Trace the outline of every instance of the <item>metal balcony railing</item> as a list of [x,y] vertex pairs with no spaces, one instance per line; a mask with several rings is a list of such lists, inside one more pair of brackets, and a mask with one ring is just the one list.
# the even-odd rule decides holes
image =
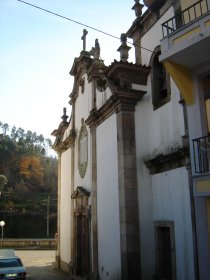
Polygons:
[[195,173],[206,173],[210,171],[210,136],[207,136],[203,137],[197,138],[193,140],[193,145],[194,161]]
[[171,34],[180,28],[192,22],[208,12],[209,8],[208,5],[207,0],[203,0],[196,2],[196,3],[184,10],[180,13],[176,15],[172,18],[162,24],[162,26],[163,38]]

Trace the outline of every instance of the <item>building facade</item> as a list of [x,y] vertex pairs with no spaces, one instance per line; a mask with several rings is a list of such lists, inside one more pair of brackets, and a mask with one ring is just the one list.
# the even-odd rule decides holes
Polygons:
[[163,38],[161,41],[161,60],[177,85],[185,102],[189,141],[191,165],[191,171],[192,175],[191,179],[193,191],[193,199],[195,215],[196,237],[197,269],[200,279],[208,279],[210,271],[210,251],[209,247],[210,233],[210,206],[209,193],[210,189],[209,172],[209,108],[210,76],[210,1],[181,1],[177,4],[177,8],[182,12],[169,18],[162,24],[163,32]]
[[[210,54],[210,24],[209,1],[172,0],[144,1],[147,8],[146,12],[142,13],[143,4],[135,0],[133,8],[136,17],[129,30],[121,35],[120,58],[107,67],[100,57],[100,48],[97,38],[91,51],[86,51],[86,42],[87,30],[83,34],[83,49],[80,54],[74,61],[70,73],[74,78],[74,85],[70,97],[71,115],[69,120],[65,109],[59,127],[52,134],[56,137],[53,147],[57,151],[59,163],[58,194],[59,206],[57,263],[60,268],[70,273],[72,278],[76,277],[107,280],[109,279],[178,280],[208,279],[210,266],[209,245],[210,200],[208,196],[210,191],[208,134],[209,124]],[[127,62],[129,49],[127,38],[133,39],[136,63]]]

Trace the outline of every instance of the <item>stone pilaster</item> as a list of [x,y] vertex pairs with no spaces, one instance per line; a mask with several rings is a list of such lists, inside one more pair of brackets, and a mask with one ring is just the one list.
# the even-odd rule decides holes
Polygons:
[[85,121],[88,126],[89,124],[91,136],[91,163],[92,175],[91,202],[91,215],[92,237],[92,272],[91,279],[98,279],[98,240],[97,219],[97,156],[96,141],[97,143],[96,136],[96,132],[97,124],[96,119],[95,110],[92,110],[90,115],[86,121]]
[[[71,235],[70,246],[71,250],[70,253],[70,258],[69,271],[70,275],[74,274],[75,272],[75,253],[76,250],[75,245],[75,225],[74,206],[74,202],[71,198],[70,218],[71,230]],[[73,142],[72,140],[71,149],[71,175],[70,188],[70,192],[71,196],[74,192],[75,190],[75,180],[74,176],[75,170],[75,138]],[[75,133],[75,97],[72,97],[70,103],[72,106],[72,129]],[[76,133],[75,136],[76,138]]]
[[[70,242],[71,246],[70,257],[70,264],[69,271],[70,275],[74,274],[75,264],[75,250],[76,252],[75,245],[75,226],[74,207],[74,202],[71,198],[70,218],[71,230],[71,238]],[[75,159],[75,145],[71,147],[71,184],[70,186],[71,192],[69,193],[73,194],[75,185],[74,184],[74,177]]]
[[92,142],[91,140],[92,150],[91,148],[92,154],[92,191],[91,189],[92,197],[91,209],[92,227],[92,266],[93,278],[97,279],[98,271],[98,240],[97,221],[97,168],[96,149],[96,127],[94,126],[90,128],[91,134]]
[[[142,85],[146,86],[147,82],[147,77],[151,68],[126,62],[120,62],[114,61],[105,71],[105,75],[112,92],[111,96],[101,108],[93,108],[85,122],[90,127],[93,139],[92,145],[93,155],[92,153],[93,163],[92,162],[93,175],[92,187],[93,193],[93,202],[92,217],[94,226],[94,215],[97,216],[97,207],[94,211],[94,206],[97,202],[97,192],[94,193],[94,184],[96,184],[96,169],[94,156],[96,161],[96,151],[93,150],[96,148],[96,133],[95,128],[116,112],[117,119],[118,153],[119,197],[120,227],[121,257],[121,279],[126,280],[140,280],[140,252],[139,229],[138,193],[137,179],[136,160],[135,127],[135,122],[134,113],[136,104],[140,101],[146,92],[142,90],[133,90],[132,84]],[[96,244],[94,245],[95,257],[97,257],[97,239],[95,239]],[[89,71],[89,79],[91,80],[93,71]],[[97,233],[97,220],[95,220],[96,230]]]
[[57,193],[58,205],[57,222],[57,232],[56,249],[56,256],[55,263],[57,268],[60,268],[60,235],[60,214],[61,196],[61,156],[59,152],[58,154],[58,189]]
[[139,230],[138,198],[137,180],[136,159],[135,129],[134,110],[134,106],[130,107],[122,107],[117,113],[118,144],[118,165],[119,187],[119,201],[120,223],[121,256],[121,276],[123,280],[135,280],[140,279],[140,253]]

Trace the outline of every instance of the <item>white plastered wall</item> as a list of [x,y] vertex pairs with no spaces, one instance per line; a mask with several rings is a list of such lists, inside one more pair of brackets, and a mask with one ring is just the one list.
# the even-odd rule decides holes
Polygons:
[[92,108],[92,83],[89,83],[87,77],[86,73],[82,78],[84,79],[84,93],[81,92],[81,85],[79,88],[78,96],[76,100],[75,107],[75,127],[77,128],[81,126],[81,118],[84,118],[84,120],[88,117],[90,112]]
[[97,188],[98,234],[99,269],[100,279],[104,280],[107,279],[119,279],[116,277],[120,276],[120,268],[121,264],[120,257],[120,235],[119,212],[118,178],[118,163],[117,150],[116,115],[114,114],[97,127]]
[[[147,92],[141,101],[137,104],[135,113],[136,131],[137,172],[138,184],[140,228],[141,267],[143,279],[152,280],[155,272],[155,254],[154,231],[154,220],[158,218],[157,213],[161,212],[161,209],[171,214],[169,218],[175,221],[175,226],[177,261],[177,271],[179,280],[193,279],[193,259],[192,226],[190,222],[191,217],[190,212],[189,191],[189,184],[185,167],[178,169],[172,169],[166,177],[164,172],[154,175],[150,175],[148,168],[144,165],[144,160],[149,160],[160,154],[168,154],[174,149],[182,146],[182,137],[185,133],[183,109],[180,103],[180,94],[172,79],[170,80],[171,88],[171,101],[158,109],[154,111],[153,109],[151,91],[151,78],[149,74],[147,85]],[[159,45],[162,34],[161,23],[173,16],[173,10],[171,7],[165,14],[142,38],[142,47],[153,50]],[[152,53],[142,49],[142,64],[149,65]],[[172,205],[176,205],[172,213],[171,204],[167,202],[170,196]],[[180,201],[180,195],[184,196]],[[160,219],[166,219],[163,215]],[[161,199],[162,205],[158,204]],[[184,249],[180,247],[185,244]],[[184,224],[187,218],[189,221]],[[170,194],[173,189],[173,195]],[[181,217],[180,221],[177,217]],[[164,193],[161,189],[164,188]],[[189,238],[186,243],[186,238]]]
[[[71,244],[71,215],[70,217],[71,209],[71,204],[73,201],[71,198],[72,193],[71,188],[71,149],[69,148],[68,150],[62,153],[61,160],[61,210],[60,208],[61,219],[60,223],[61,229],[61,239],[60,243],[61,255],[61,261],[69,265],[70,260]],[[77,186],[81,186],[90,191],[91,188],[90,183],[90,163],[91,159],[90,146],[90,134],[89,129],[87,126],[88,134],[88,165],[86,173],[84,178],[80,177],[78,169],[78,139],[79,131],[81,127],[81,119],[84,118],[84,120],[89,116],[89,112],[91,109],[91,103],[92,85],[88,82],[86,74],[84,75],[85,81],[85,89],[84,93],[81,93],[81,87],[79,87],[79,93],[75,105],[75,123],[76,135],[75,146],[74,179],[74,190]],[[64,141],[68,137],[70,130],[72,127],[72,120],[70,124],[66,130],[64,134]]]
[[141,45],[143,48],[141,49],[142,59],[142,65],[144,65],[148,66],[152,52],[155,48],[156,47],[160,45],[160,41],[163,37],[162,32],[162,28],[161,24],[168,20],[169,19],[174,16],[174,12],[172,6],[156,23],[142,38],[141,41]]
[[60,241],[61,261],[67,264],[69,264],[70,260],[70,256],[71,246],[70,242],[71,238],[71,229],[70,231],[71,223],[71,219],[70,215],[71,207],[72,200],[71,199],[71,166],[71,153],[70,149],[61,154],[61,193],[60,214]]
[[[189,188],[189,183],[186,177],[187,170],[183,167],[181,172],[176,169],[171,170],[169,175],[164,181],[164,176],[158,174],[151,176],[147,168],[144,163],[144,160],[149,160],[160,154],[167,154],[174,148],[179,148],[182,144],[182,137],[185,133],[184,128],[184,122],[182,105],[178,103],[179,99],[179,95],[172,80],[171,82],[172,90],[171,101],[157,110],[153,112],[151,93],[147,93],[142,101],[137,106],[135,115],[136,127],[136,140],[137,162],[137,173],[139,189],[139,204],[140,226],[140,239],[142,266],[142,275],[147,279],[151,279],[155,270],[154,218],[153,213],[157,212],[158,206],[154,203],[158,195],[154,198],[154,188],[157,195],[160,190],[162,201],[166,201],[165,207],[165,211],[170,212],[171,203],[167,204],[169,194],[170,190],[165,183],[168,180],[170,180],[170,188],[174,190],[173,199],[173,205],[183,203],[182,207],[178,207],[176,215],[182,215],[183,219],[191,219],[190,208],[189,198],[189,192],[185,191]],[[177,236],[176,249],[179,253],[185,255],[184,263],[181,257],[177,258],[177,268],[180,275],[180,280],[192,279],[193,268],[192,264],[193,260],[193,255],[189,248],[193,248],[192,237],[192,224],[185,227],[186,232],[185,236],[180,234]],[[165,192],[161,192],[161,184],[157,185],[153,177],[156,176],[166,187]],[[183,223],[171,215],[171,220],[175,220],[175,227],[181,228]],[[182,195],[186,196],[180,202],[180,194],[176,184],[179,184],[179,188],[186,188]],[[185,247],[186,251],[181,251],[181,244],[185,242],[186,236],[190,237]],[[189,275],[182,276],[181,269],[184,273],[188,272]]]
[[78,141],[79,133],[81,126],[81,121],[82,117],[85,121],[89,115],[91,110],[92,90],[92,84],[88,82],[87,77],[87,75],[84,75],[85,81],[85,88],[84,93],[81,93],[81,88],[80,86],[79,93],[79,94],[76,100],[75,107],[75,127],[76,131],[75,150],[75,178],[74,176],[75,180],[74,188],[76,189],[77,186],[81,186],[90,192],[91,188],[91,148],[90,150],[91,144],[91,137],[88,125],[86,127],[88,131],[88,163],[86,172],[84,178],[81,178],[79,173],[78,166]]
[[152,176],[153,209],[153,217],[154,221],[164,220],[167,221],[174,221],[175,241],[176,269],[177,279],[182,280],[194,280],[193,246],[192,233],[191,228],[192,230],[190,203],[188,175],[186,168],[182,167],[169,171],[160,173]]
[[112,94],[110,88],[108,87],[102,92],[98,92],[100,91],[96,90],[96,106],[98,110],[101,106],[103,106],[105,102],[109,99]]

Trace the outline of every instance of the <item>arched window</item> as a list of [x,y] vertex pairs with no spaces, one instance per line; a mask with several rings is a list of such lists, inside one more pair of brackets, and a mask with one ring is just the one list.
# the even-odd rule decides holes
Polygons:
[[159,55],[161,54],[160,50],[159,46],[155,48],[154,52],[151,57],[150,63],[151,69],[151,73],[152,93],[152,98],[153,106],[154,110],[155,110],[166,104],[166,103],[170,101],[170,77],[165,68],[163,64],[164,63],[159,62]]

